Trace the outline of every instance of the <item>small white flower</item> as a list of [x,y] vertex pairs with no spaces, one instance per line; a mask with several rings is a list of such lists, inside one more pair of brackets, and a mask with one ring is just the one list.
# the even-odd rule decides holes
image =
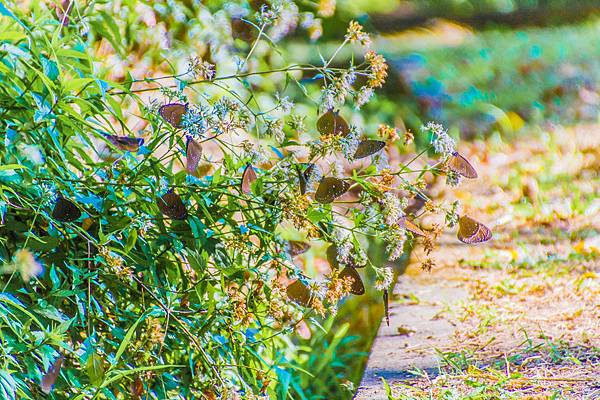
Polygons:
[[373,89],[367,86],[362,86],[356,95],[355,100],[355,107],[357,110],[369,102],[370,98],[372,97],[374,93]]
[[455,150],[456,143],[455,143],[454,139],[449,136],[447,130],[440,124],[433,122],[429,122],[424,126],[423,125],[422,130],[427,131],[433,134],[431,141],[432,146],[433,145],[435,152],[447,156],[451,155]]
[[277,92],[275,96],[278,102],[278,107],[286,114],[288,114],[292,109],[294,105],[294,102],[290,100],[288,96],[282,97]]
[[347,160],[353,160],[355,154],[358,147],[360,143],[360,133],[355,126],[351,126],[348,135],[344,137],[340,140],[341,150]]
[[403,208],[402,203],[398,196],[391,192],[386,192],[384,196],[383,203],[382,212],[384,216],[385,223],[388,225],[392,225],[397,223],[400,218],[404,216]]
[[393,281],[393,270],[388,267],[384,267],[376,270],[377,277],[375,282],[375,286],[377,290],[383,290],[389,288]]

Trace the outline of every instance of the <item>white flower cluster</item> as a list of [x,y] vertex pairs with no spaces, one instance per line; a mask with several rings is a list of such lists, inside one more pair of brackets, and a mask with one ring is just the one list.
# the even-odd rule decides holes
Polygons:
[[207,129],[207,121],[205,115],[207,111],[200,107],[190,107],[185,114],[181,117],[181,125],[185,133],[193,137],[202,137],[205,133]]
[[376,276],[375,286],[377,290],[383,290],[389,288],[393,281],[393,270],[389,267],[384,267],[376,270]]
[[448,156],[455,152],[456,143],[455,143],[454,139],[449,136],[447,130],[440,124],[433,122],[429,122],[421,128],[424,131],[432,133],[431,143],[433,146],[436,153]]
[[386,249],[389,254],[388,258],[390,262],[396,260],[403,254],[404,248],[404,244],[406,240],[406,231],[402,228],[397,225],[392,225],[383,235],[383,239],[387,244]]
[[352,161],[359,145],[360,141],[361,134],[356,126],[351,126],[348,135],[344,137],[340,140],[341,150],[343,154],[346,159]]
[[397,195],[391,192],[386,192],[382,201],[382,211],[386,225],[390,225],[397,224],[399,219],[404,216],[404,214],[401,200],[399,199]]

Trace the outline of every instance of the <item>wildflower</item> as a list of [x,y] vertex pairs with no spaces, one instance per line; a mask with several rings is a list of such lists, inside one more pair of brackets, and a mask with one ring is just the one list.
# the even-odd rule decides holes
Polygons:
[[195,78],[202,80],[214,80],[216,73],[216,66],[213,64],[198,57],[191,57],[188,62],[188,71],[190,71]]
[[391,190],[392,190],[394,181],[395,180],[395,176],[390,173],[392,172],[388,169],[384,169],[379,173],[381,174],[381,178],[377,188],[383,192],[387,192]]
[[370,99],[373,95],[374,93],[373,88],[372,88],[368,86],[364,86],[360,88],[355,97],[355,108],[358,110],[367,103],[368,103]]
[[283,97],[278,93],[276,93],[275,96],[278,103],[277,107],[281,109],[281,111],[287,114],[291,111],[294,105],[293,101],[290,100],[288,96]]
[[392,284],[393,278],[393,270],[388,267],[384,267],[376,270],[376,274],[377,276],[375,282],[375,286],[377,290],[383,290],[388,288]]
[[278,119],[269,119],[265,121],[266,126],[265,131],[266,135],[274,137],[278,143],[282,143],[285,139],[285,134],[283,130],[283,121]]
[[299,10],[297,5],[291,1],[282,1],[275,5],[273,9],[276,17],[273,22],[273,26],[270,32],[269,37],[273,42],[277,42],[295,30],[298,24],[299,18]]
[[270,8],[265,4],[263,4],[260,9],[256,14],[256,19],[259,24],[265,26],[273,24],[277,17],[277,15],[276,10]]
[[404,145],[407,145],[413,142],[414,140],[414,136],[413,132],[407,129],[404,134]]
[[132,269],[126,266],[124,266],[124,262],[123,258],[113,253],[106,247],[103,246],[99,248],[99,254],[104,260],[110,271],[115,274],[121,279],[125,280],[127,279],[131,279],[133,275]]
[[329,278],[329,282],[326,293],[325,292],[325,297],[329,304],[335,304],[341,299],[349,295],[352,287],[353,281],[352,277],[348,276],[341,278],[339,276],[339,270],[333,269]]
[[292,114],[287,122],[288,126],[298,134],[302,134],[302,133],[306,132],[306,128],[305,123],[306,116],[304,116],[296,114]]
[[325,317],[326,313],[326,310],[322,302],[319,298],[315,296],[315,297],[312,298],[311,303],[311,308],[313,308],[317,314],[322,315],[320,316]]
[[40,275],[43,271],[42,265],[38,262],[30,251],[26,249],[19,249],[15,253],[13,262],[4,266],[0,270],[0,272],[5,274],[18,272],[21,276],[22,280],[27,283],[34,277]]
[[432,144],[436,153],[442,154],[445,156],[450,156],[455,150],[456,143],[448,134],[446,129],[440,124],[433,122],[429,122],[421,129],[428,132],[432,135],[430,143]]
[[346,71],[342,74],[340,79],[342,87],[344,90],[348,91],[352,90],[352,86],[354,83],[356,79],[356,72],[353,66],[347,71]]
[[382,201],[382,212],[386,224],[391,225],[396,224],[400,218],[404,216],[401,202],[397,195],[391,192],[386,192]]
[[446,184],[449,186],[454,187],[458,186],[461,180],[461,175],[452,170],[448,170],[446,174]]
[[312,24],[308,27],[308,31],[309,37],[311,41],[315,41],[321,37],[323,33],[322,19],[315,19]]
[[380,137],[387,140],[392,141],[396,140],[398,138],[397,129],[388,125],[384,124],[380,124],[378,127],[378,132],[377,132]]
[[164,340],[164,336],[161,323],[159,319],[150,317],[146,321],[146,325],[145,334],[147,342],[152,346],[162,344]]
[[389,161],[386,153],[384,152],[379,152],[373,156],[372,159],[373,163],[375,166],[377,171],[380,172],[382,171],[390,168]]
[[307,189],[305,189],[309,192],[316,190],[316,187],[318,183],[319,183],[323,176],[321,168],[317,165],[315,165],[311,170],[307,177],[306,176],[307,184]]
[[355,126],[351,126],[348,135],[344,137],[340,140],[341,150],[345,158],[349,160],[353,160],[355,154],[359,144],[360,144],[360,133]]
[[201,137],[205,134],[207,127],[207,123],[206,119],[204,115],[205,111],[201,108],[195,107],[191,107],[193,108],[188,108],[187,112],[182,116],[181,121],[181,125],[186,135],[189,135],[195,137]]
[[336,0],[320,0],[318,6],[318,14],[323,17],[330,17],[334,15],[336,7]]
[[384,57],[378,54],[373,51],[368,51],[365,55],[365,59],[370,66],[371,72],[368,80],[367,85],[372,88],[377,88],[382,86],[388,74],[387,71],[388,66],[387,65]]
[[356,21],[351,21],[347,30],[345,37],[345,39],[351,42],[351,43],[358,42],[362,45],[367,47],[371,44],[371,40],[368,34],[363,31],[363,27]]
[[447,211],[446,209],[445,219],[446,225],[450,228],[454,227],[458,222],[459,216],[459,208],[460,204],[459,201],[454,201],[451,206]]
[[165,97],[169,98],[170,100],[174,100],[174,99],[178,100],[183,103],[187,103],[187,97],[182,91],[178,90],[174,90],[164,86],[160,88],[160,93]]
[[389,254],[388,256],[388,260],[391,261],[397,260],[403,253],[404,249],[404,244],[406,240],[406,231],[402,228],[396,224],[391,226],[384,232],[383,237],[384,240],[387,244],[386,249]]

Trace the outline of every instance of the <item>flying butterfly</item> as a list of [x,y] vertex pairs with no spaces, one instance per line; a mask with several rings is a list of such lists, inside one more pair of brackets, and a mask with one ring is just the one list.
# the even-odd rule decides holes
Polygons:
[[311,295],[309,288],[302,282],[299,280],[294,281],[294,282],[287,286],[286,291],[288,297],[293,301],[297,303],[306,307],[310,305]]
[[317,129],[321,135],[327,135],[346,136],[350,131],[349,125],[343,117],[338,114],[340,113],[329,110],[318,119],[317,124]]
[[408,219],[404,216],[399,219],[399,221],[398,225],[418,236],[426,237],[428,236],[426,232],[424,231],[414,223]]
[[459,218],[458,223],[459,227],[457,235],[458,239],[462,242],[468,244],[480,243],[485,242],[491,239],[492,233],[490,229],[484,225],[469,217],[464,215]]
[[245,194],[250,194],[251,192],[251,184],[258,179],[255,171],[251,164],[247,164],[247,165],[244,170],[242,175],[241,186],[241,192]]
[[200,162],[202,154],[202,149],[201,145],[197,142],[189,135],[185,138],[187,139],[186,146],[186,168],[189,173],[192,174],[197,170],[199,162]]
[[135,138],[126,136],[108,135],[108,134],[104,136],[116,147],[124,151],[137,152],[144,142],[144,138]]
[[164,119],[171,125],[176,128],[181,128],[181,122],[183,117],[188,110],[187,105],[179,103],[172,103],[161,106],[158,111],[160,116]]
[[46,373],[42,376],[41,383],[41,389],[45,394],[49,394],[52,390],[57,379],[59,375],[62,364],[65,356],[61,354],[54,362],[50,367]]
[[357,295],[363,295],[365,292],[365,288],[362,280],[359,274],[352,266],[347,266],[340,272],[339,276],[340,278],[351,277],[352,279],[352,284],[351,288],[350,293]]
[[181,198],[171,188],[166,194],[159,198],[157,202],[159,208],[163,214],[173,219],[178,220],[185,220],[187,217],[187,210]]
[[287,243],[286,250],[291,257],[294,257],[302,254],[307,252],[310,248],[311,247],[309,243],[298,241],[292,240]]
[[62,222],[72,222],[78,219],[82,214],[79,208],[71,201],[61,196],[57,200],[54,206],[51,216],[55,219]]
[[315,194],[315,199],[319,202],[323,204],[331,203],[335,199],[339,197],[348,191],[350,187],[349,183],[341,179],[333,177],[325,177],[321,179],[321,180]]
[[467,159],[455,151],[451,155],[448,166],[454,172],[462,176],[470,179],[474,179],[478,177],[478,175],[475,169]]
[[380,151],[385,147],[386,143],[382,141],[376,140],[367,139],[360,142],[358,146],[354,155],[355,160],[361,159],[369,156],[375,154]]

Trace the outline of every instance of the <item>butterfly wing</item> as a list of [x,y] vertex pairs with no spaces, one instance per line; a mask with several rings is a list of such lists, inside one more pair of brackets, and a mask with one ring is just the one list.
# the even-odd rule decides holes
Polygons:
[[304,283],[299,280],[297,280],[287,286],[286,290],[287,296],[293,301],[297,303],[306,307],[310,305],[311,294],[309,289]]
[[380,151],[384,148],[386,143],[382,141],[374,140],[367,139],[360,142],[358,146],[354,155],[355,160],[367,157],[371,155],[375,154]]
[[163,214],[173,219],[178,220],[183,220],[187,218],[187,210],[180,196],[173,192],[174,191],[170,191],[158,199],[158,204],[159,208]]
[[71,201],[60,196],[56,202],[52,212],[52,217],[57,220],[63,222],[72,222],[76,220],[81,216],[81,212],[77,206]]
[[468,160],[461,155],[457,152],[454,152],[449,161],[449,168],[456,173],[460,175],[470,179],[474,179],[478,177],[478,175],[475,169]]
[[351,184],[341,179],[333,177],[325,177],[321,179],[321,180],[315,194],[315,199],[319,202],[323,204],[331,203],[333,200],[342,195],[349,190]]
[[310,248],[310,244],[305,242],[292,240],[288,242],[287,250],[291,257],[294,257],[302,254],[307,252]]
[[327,135],[346,136],[351,131],[348,124],[343,117],[340,116],[339,113],[329,110],[318,119],[317,124],[317,129],[321,135]]
[[485,242],[491,239],[492,235],[491,230],[484,225],[467,216],[462,216],[459,220],[459,229],[457,235],[458,239],[462,242],[468,244],[480,243]]
[[187,107],[185,104],[177,103],[171,103],[161,106],[159,109],[159,115],[164,119],[171,125],[176,128],[181,128],[181,122],[183,117],[187,111]]
[[347,266],[340,272],[339,276],[340,278],[351,277],[352,279],[352,284],[350,292],[356,295],[363,295],[365,292],[364,284],[359,274],[352,266]]
[[192,174],[197,170],[199,162],[200,162],[202,154],[202,148],[200,144],[194,140],[191,136],[187,136],[186,153],[186,168],[189,173]]
[[114,145],[121,150],[126,151],[134,152],[138,151],[144,142],[144,138],[135,138],[126,136],[106,135],[106,138]]
[[414,234],[419,236],[426,237],[427,233],[425,232],[419,227],[414,223],[405,217],[401,217],[399,221],[399,225],[403,227],[407,230]]
[[42,376],[41,385],[42,390],[45,394],[49,394],[52,390],[57,378],[59,375],[62,364],[64,359],[64,355],[60,355],[50,367],[46,373]]
[[242,193],[246,194],[250,194],[251,192],[251,184],[258,179],[253,167],[249,164],[248,164],[244,170],[242,175],[241,188]]

